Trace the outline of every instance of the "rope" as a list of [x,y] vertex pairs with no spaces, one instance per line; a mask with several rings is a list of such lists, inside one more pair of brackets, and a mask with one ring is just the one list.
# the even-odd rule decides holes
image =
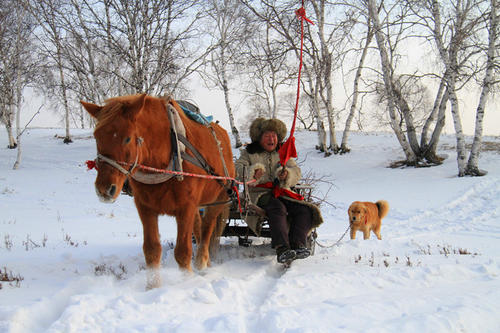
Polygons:
[[[140,169],[156,173],[163,173],[176,175],[183,176],[187,176],[207,179],[218,180],[224,180],[233,181],[236,183],[241,185],[246,184],[250,184],[256,182],[256,179],[246,182],[241,182],[232,177],[226,176],[221,176],[209,175],[190,173],[182,171],[178,171],[161,169],[156,168],[142,165],[140,164],[136,164],[136,167]],[[86,161],[87,166],[89,170],[97,167],[95,161]],[[132,165],[131,163],[121,162],[118,161],[117,163],[125,166]]]
[[296,121],[298,110],[300,94],[300,89],[301,75],[303,64],[303,51],[304,29],[304,21],[314,25],[312,21],[306,17],[306,12],[304,6],[304,1],[302,1],[302,7],[296,10],[296,14],[301,23],[301,36],[300,47],[299,68],[298,77],[297,92],[296,103],[294,113],[294,117],[289,137],[293,137],[295,128]]
[[[244,182],[237,181],[235,178],[227,176],[221,176],[207,175],[191,173],[181,171],[165,170],[141,165],[137,165],[138,168],[152,172],[161,173],[167,173],[176,175],[180,175],[200,178],[209,179],[222,180],[226,180],[233,181],[238,184],[244,184]],[[257,180],[253,180],[248,182],[246,183],[249,184],[254,182]]]
[[300,46],[299,66],[298,77],[296,100],[293,121],[289,137],[279,150],[280,160],[281,165],[285,166],[290,157],[296,158],[297,154],[295,146],[295,139],[294,134],[299,104],[301,85],[301,75],[303,64],[303,55],[304,33],[304,21],[309,23],[314,24],[312,21],[307,18],[304,6],[304,1],[302,1],[302,7],[295,12],[300,22],[301,27]]
[[350,224],[344,233],[340,238],[338,241],[331,245],[324,245],[320,243],[315,239],[315,243],[322,248],[331,248],[339,244],[341,241],[345,236],[349,230],[350,228]]
[[[251,184],[257,181],[256,179],[246,182],[241,182],[232,177],[226,176],[222,176],[208,175],[190,173],[182,171],[177,171],[171,170],[159,169],[138,164],[136,159],[133,165],[133,168],[137,168],[145,170],[156,173],[172,174],[178,176],[185,176],[201,178],[215,180],[227,180],[232,182],[231,190],[236,194],[237,201],[240,214],[242,213],[239,191],[235,184],[245,185]],[[106,162],[110,164],[122,172],[124,172],[120,169],[126,170],[121,167],[120,164],[125,166],[133,164],[124,162],[116,161],[106,158]],[[95,168],[97,171],[97,165],[95,161],[86,161],[88,171]],[[130,175],[130,172],[127,172],[126,175]],[[98,158],[102,158],[102,156],[98,156]],[[218,201],[216,205],[220,204]]]

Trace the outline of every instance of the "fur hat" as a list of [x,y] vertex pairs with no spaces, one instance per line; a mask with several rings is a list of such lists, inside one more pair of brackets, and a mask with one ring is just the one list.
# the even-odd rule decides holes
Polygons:
[[287,134],[287,130],[286,126],[283,122],[278,119],[273,119],[257,118],[251,124],[249,132],[252,142],[258,142],[264,132],[269,131],[273,131],[277,134],[278,142],[282,142]]

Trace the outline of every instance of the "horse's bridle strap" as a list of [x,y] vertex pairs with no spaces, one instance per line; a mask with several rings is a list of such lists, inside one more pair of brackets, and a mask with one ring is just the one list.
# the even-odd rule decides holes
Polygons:
[[118,162],[103,155],[98,153],[97,156],[97,160],[100,160],[109,164],[127,176],[135,169],[138,163],[138,159],[139,155],[137,152],[136,158],[134,163],[129,170],[126,169],[121,166]]

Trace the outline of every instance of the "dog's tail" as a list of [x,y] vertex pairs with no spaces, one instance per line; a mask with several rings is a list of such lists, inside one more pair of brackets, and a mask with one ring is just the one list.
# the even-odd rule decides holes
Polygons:
[[376,202],[376,204],[378,208],[378,214],[380,219],[384,218],[387,214],[389,210],[389,205],[387,201],[383,200],[380,200]]

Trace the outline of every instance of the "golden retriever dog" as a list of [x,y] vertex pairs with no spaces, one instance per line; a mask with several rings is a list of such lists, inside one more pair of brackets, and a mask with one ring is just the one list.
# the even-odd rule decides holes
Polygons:
[[363,231],[364,238],[365,240],[370,238],[370,231],[374,232],[379,240],[381,240],[381,221],[387,214],[389,210],[389,205],[387,201],[383,200],[380,200],[375,203],[371,202],[364,202],[356,201],[351,204],[348,210],[350,226],[350,235],[351,239],[355,239],[356,233],[359,230]]

